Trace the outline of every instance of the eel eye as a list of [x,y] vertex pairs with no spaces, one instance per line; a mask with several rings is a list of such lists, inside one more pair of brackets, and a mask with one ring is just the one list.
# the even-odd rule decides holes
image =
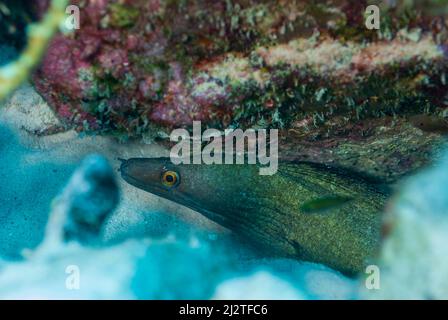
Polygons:
[[178,174],[174,171],[164,171],[162,175],[162,183],[164,186],[172,188],[178,185],[180,181]]

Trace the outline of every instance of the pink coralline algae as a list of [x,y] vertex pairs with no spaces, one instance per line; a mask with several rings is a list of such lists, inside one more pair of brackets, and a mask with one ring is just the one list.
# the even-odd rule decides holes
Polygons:
[[[160,1],[118,1],[72,1],[81,8],[81,29],[73,35],[58,35],[53,41],[41,66],[34,76],[34,83],[37,89],[63,119],[81,129],[114,129],[132,132],[143,129],[150,121],[170,126],[190,124],[193,119],[207,121],[218,119],[231,111],[220,106],[213,110],[217,103],[222,103],[223,99],[217,100],[212,93],[201,95],[191,93],[186,74],[199,59],[208,55],[208,49],[223,50],[204,37],[194,35],[194,40],[192,33],[217,34],[215,22],[206,24],[201,28],[182,34],[183,28],[190,28],[198,18],[193,14],[206,15],[208,10],[215,10],[214,16],[220,18],[224,3],[198,2],[182,11],[178,5],[162,5]],[[167,21],[160,21],[168,10],[175,15]],[[187,52],[190,41],[197,41],[193,48],[199,52]],[[192,14],[191,18],[182,19],[178,16]],[[222,41],[228,42],[227,35],[222,35]]]

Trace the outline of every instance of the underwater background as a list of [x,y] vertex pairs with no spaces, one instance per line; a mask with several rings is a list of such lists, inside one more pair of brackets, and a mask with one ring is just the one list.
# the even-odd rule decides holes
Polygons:
[[[59,1],[0,1],[0,299],[448,299],[448,150],[444,141],[448,128],[448,61],[448,1],[428,1],[202,1]],[[387,189],[387,200],[378,200],[381,209],[371,227],[375,237],[365,267],[355,274],[333,269],[352,249],[342,246],[331,261],[309,253],[304,260],[265,251],[239,233],[239,224],[247,212],[241,211],[228,228],[196,211],[127,183],[121,176],[122,159],[168,157],[173,144],[168,137],[175,127],[191,130],[193,121],[200,121],[205,128],[279,129],[279,158],[292,163],[312,163],[350,174],[351,184],[370,179],[377,190]],[[373,3],[380,11],[379,29],[366,28],[366,8]],[[262,220],[262,200],[248,224],[263,226],[272,222]],[[365,222],[361,219],[344,232],[355,237],[364,233]],[[69,31],[66,18],[75,19],[79,8],[80,27]],[[322,225],[310,225],[319,238],[328,235]],[[218,199],[219,192],[203,191],[196,197]],[[293,192],[279,184],[277,192],[283,196]],[[360,206],[362,212],[351,213],[362,218],[371,209]],[[263,188],[262,183],[247,188],[247,194]],[[324,239],[312,243],[310,249],[323,247]],[[370,186],[360,197],[370,197]],[[327,211],[311,214],[328,217]],[[235,188],[244,183],[234,178]]]

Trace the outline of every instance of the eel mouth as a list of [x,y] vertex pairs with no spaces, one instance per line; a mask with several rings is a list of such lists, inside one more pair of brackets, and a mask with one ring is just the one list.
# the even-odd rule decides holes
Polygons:
[[118,170],[123,180],[127,182],[129,184],[133,186],[143,190],[160,196],[163,197],[162,193],[167,191],[166,190],[160,187],[159,187],[154,183],[149,182],[145,182],[137,178],[132,174],[130,172],[130,164],[129,160],[118,158],[117,160],[121,161],[121,164]]

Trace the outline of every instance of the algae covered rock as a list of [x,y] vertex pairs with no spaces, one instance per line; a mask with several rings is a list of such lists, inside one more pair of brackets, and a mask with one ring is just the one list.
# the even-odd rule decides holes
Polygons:
[[289,127],[296,121],[311,116],[318,122],[338,114],[354,119],[429,111],[440,106],[442,96],[432,94],[435,90],[442,90],[445,85],[441,79],[446,69],[446,61],[442,47],[447,39],[439,36],[448,26],[414,7],[415,13],[409,17],[396,8],[383,8],[384,22],[381,30],[367,30],[364,24],[365,1],[351,8],[346,1],[310,3],[306,2],[246,1],[168,1],[100,1],[73,1],[81,8],[81,29],[68,36],[59,35],[53,42],[35,79],[35,85],[62,118],[81,129],[122,131],[130,135],[140,135],[154,124],[165,126],[190,126],[193,119],[223,128],[227,125]]
[[[429,114],[443,120],[447,116],[447,47],[448,33],[445,8],[436,1],[428,3],[401,1],[381,5],[381,22],[379,30],[368,30],[365,25],[365,10],[369,2],[360,0],[356,5],[348,1],[319,1],[311,4],[307,1],[119,1],[106,0],[101,1],[71,1],[80,8],[81,28],[70,35],[58,35],[52,42],[43,62],[33,78],[35,86],[66,126],[81,131],[107,133],[123,139],[143,137],[147,140],[165,136],[174,127],[191,127],[193,120],[203,121],[204,127],[277,128],[295,131],[284,143],[286,150],[292,148],[296,153],[287,151],[285,156],[300,159],[305,157],[361,170],[392,180],[427,163],[430,150],[440,144],[440,130],[415,130],[410,118]],[[385,142],[393,140],[393,146],[385,147]]]

